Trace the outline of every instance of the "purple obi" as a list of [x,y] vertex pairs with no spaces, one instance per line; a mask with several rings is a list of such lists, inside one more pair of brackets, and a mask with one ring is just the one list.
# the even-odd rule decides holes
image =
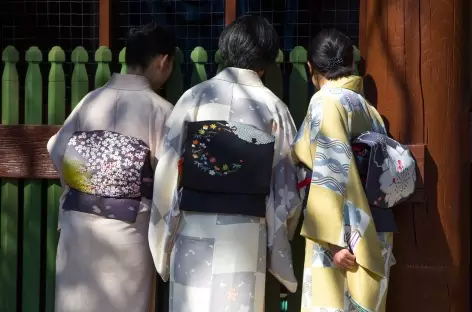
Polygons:
[[63,162],[63,179],[70,188],[63,205],[63,210],[72,210],[133,223],[139,211],[142,198],[152,199],[153,173],[150,161],[150,151],[148,145],[141,140],[109,131],[99,130],[97,131],[77,132],[73,134],[68,143]]

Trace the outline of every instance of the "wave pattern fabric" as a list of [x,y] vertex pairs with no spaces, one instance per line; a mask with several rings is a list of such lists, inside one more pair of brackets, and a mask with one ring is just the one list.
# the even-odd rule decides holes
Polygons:
[[[362,77],[351,76],[334,81],[327,82],[313,97],[310,103],[307,116],[295,140],[294,150],[299,160],[312,171],[304,220],[301,233],[307,240],[306,246],[302,312],[324,311],[333,312],[381,312],[385,311],[385,304],[390,265],[394,263],[392,252],[392,233],[377,233],[372,215],[356,165],[356,161],[351,146],[351,139],[366,131],[374,131],[378,133],[386,133],[381,116],[362,96]],[[354,271],[343,271],[333,266],[330,244],[349,249],[355,254],[358,265]]]

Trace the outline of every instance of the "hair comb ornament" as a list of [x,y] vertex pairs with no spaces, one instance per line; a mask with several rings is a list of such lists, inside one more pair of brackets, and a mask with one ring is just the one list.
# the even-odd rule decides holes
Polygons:
[[343,58],[341,57],[336,57],[331,59],[330,59],[326,68],[329,70],[334,68],[334,67],[343,65]]

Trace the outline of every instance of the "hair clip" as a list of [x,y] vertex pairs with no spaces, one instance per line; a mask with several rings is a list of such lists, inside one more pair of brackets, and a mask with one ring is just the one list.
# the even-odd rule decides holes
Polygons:
[[333,69],[334,67],[343,65],[343,58],[341,57],[336,57],[334,58],[329,60],[327,67],[328,70]]

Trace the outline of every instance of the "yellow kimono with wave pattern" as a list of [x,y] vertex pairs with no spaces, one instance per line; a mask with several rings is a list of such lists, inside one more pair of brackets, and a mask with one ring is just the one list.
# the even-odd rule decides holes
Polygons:
[[[386,132],[380,114],[362,96],[362,78],[355,76],[327,82],[312,98],[307,115],[295,140],[294,151],[299,160],[313,171],[301,235],[306,238],[306,246],[302,303],[301,312],[315,312],[385,311],[385,304],[390,266],[395,262],[392,253],[392,233],[377,233],[359,175],[356,167],[355,160],[350,144],[350,140],[364,131]],[[335,245],[352,250],[356,257],[357,267],[352,271],[345,271],[337,268],[332,262],[331,245]]]

